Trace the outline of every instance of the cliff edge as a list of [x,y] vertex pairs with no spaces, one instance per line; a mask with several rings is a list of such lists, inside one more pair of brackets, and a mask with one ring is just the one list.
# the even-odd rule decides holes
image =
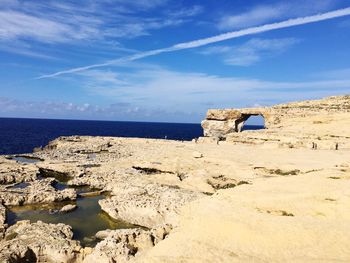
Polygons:
[[[285,146],[293,148],[330,149],[350,149],[350,137],[347,130],[350,126],[350,95],[334,96],[318,100],[311,100],[281,104],[270,107],[249,108],[235,109],[209,109],[206,115],[206,119],[201,122],[204,132],[204,136],[235,143],[266,144],[281,146]],[[242,131],[245,123],[251,116],[256,116],[258,115],[263,116],[265,123],[265,129],[253,131]]]

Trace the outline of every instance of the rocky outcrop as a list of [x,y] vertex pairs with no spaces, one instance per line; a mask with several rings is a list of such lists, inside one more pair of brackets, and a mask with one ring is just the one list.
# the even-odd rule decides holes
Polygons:
[[277,121],[271,116],[274,116],[269,108],[252,108],[250,109],[211,109],[207,111],[206,119],[202,122],[202,126],[204,131],[204,136],[211,136],[221,138],[225,137],[226,134],[234,132],[240,132],[243,126],[245,121],[251,116],[255,116],[260,115],[264,117],[265,121],[265,126],[269,128],[270,124]]
[[137,262],[247,262],[348,262],[350,258],[350,226],[347,222],[350,218],[350,189],[349,170],[337,170],[333,169],[324,173],[312,172],[302,175],[282,175],[271,178],[267,177],[258,179],[252,184],[233,189],[223,190],[212,196],[190,203],[183,211],[179,225],[175,233],[171,233],[168,238],[161,242],[142,257]]
[[144,252],[150,249],[154,246],[159,242],[165,239],[171,230],[171,226],[162,226],[157,228],[149,230],[144,230],[139,228],[135,229],[128,229],[109,231],[107,236],[96,246],[92,253],[85,258],[84,263],[92,263],[99,262],[103,263],[118,262],[127,262],[132,259],[136,257],[140,257]]
[[75,200],[77,195],[75,190],[71,189],[57,190],[52,186],[56,179],[49,178],[45,179],[39,180],[33,182],[27,183],[29,184],[22,188],[0,186],[0,199],[3,204],[7,206],[20,205],[34,204],[45,203],[49,203],[62,201]]
[[73,234],[71,227],[63,224],[47,224],[39,221],[36,223],[31,223],[28,221],[20,221],[7,229],[4,239],[0,244],[0,262],[8,263],[17,262],[74,262],[78,256],[81,248],[79,242],[72,240]]
[[[350,116],[350,96],[336,96],[318,100],[313,100],[276,105],[271,107],[234,109],[212,109],[208,110],[206,118],[202,123],[205,136],[236,143],[265,144],[272,144],[284,147],[296,148],[329,149],[339,150],[338,149],[350,149],[350,137],[343,133],[339,128],[343,122],[349,123]],[[256,116],[261,115],[265,121],[265,129],[257,131],[247,131],[237,134],[237,132],[241,132],[245,122],[250,116]]]
[[[220,141],[215,137],[203,137],[193,142],[134,138],[124,138],[77,136],[59,138],[32,155],[43,160],[35,164],[27,165],[0,158],[0,171],[6,171],[3,175],[13,174],[0,185],[0,232],[5,238],[0,240],[0,262],[67,262],[71,263],[94,262],[243,262],[257,261],[266,262],[299,261],[331,262],[339,259],[347,263],[350,258],[348,251],[349,237],[349,193],[350,164],[346,145],[350,123],[350,116],[344,100],[340,110],[326,103],[316,110],[312,108],[321,102],[309,102],[309,109],[296,104],[290,108],[305,113],[296,113],[294,118],[280,118],[264,108],[253,111],[213,111],[208,113],[211,120],[227,124],[230,118],[240,118],[245,114],[263,114],[267,121],[268,130],[256,131],[230,132],[224,136],[227,141]],[[86,186],[96,193],[106,193],[106,198],[100,202],[101,208],[114,218],[128,221],[106,226],[111,229],[117,226],[133,227],[130,223],[146,227],[118,230],[109,229],[88,235],[97,238],[88,245],[93,246],[94,242],[100,240],[96,246],[81,248],[77,241],[72,241],[72,231],[61,225],[25,222],[8,227],[5,220],[6,206],[36,203],[50,203],[75,198],[76,194],[73,189],[58,191],[66,187],[61,183],[55,185],[56,180],[62,180],[70,186]],[[71,214],[63,215],[56,210],[51,211],[53,216],[70,218]],[[28,176],[18,175],[23,168]],[[317,151],[302,149],[306,147],[323,150]],[[9,216],[17,209],[12,207]],[[79,194],[82,199],[89,195]],[[218,124],[217,133],[222,132]],[[79,214],[79,206],[74,214]],[[65,203],[54,207],[62,207]]]
[[151,228],[161,225],[166,224],[176,225],[178,216],[179,210],[184,204],[203,196],[203,194],[191,191],[153,184],[149,184],[143,187],[133,187],[127,186],[127,188],[114,191],[112,197],[99,201],[101,208],[113,218],[129,222],[133,224]]
[[2,156],[0,156],[0,184],[8,184],[26,182],[34,181],[37,177],[38,173],[38,169],[35,165],[31,164],[21,164],[13,160],[10,160]]

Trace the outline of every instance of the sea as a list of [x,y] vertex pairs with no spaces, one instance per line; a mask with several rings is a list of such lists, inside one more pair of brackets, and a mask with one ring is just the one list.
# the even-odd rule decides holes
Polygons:
[[[131,137],[150,138],[188,141],[203,135],[203,131],[200,124],[168,123],[136,122],[106,121],[67,120],[47,119],[2,118],[1,118],[0,119],[0,154],[16,154],[31,153],[35,147],[44,146],[50,141],[60,136],[67,136],[78,135],[124,137]],[[247,125],[244,129],[257,129],[262,127],[253,125]]]

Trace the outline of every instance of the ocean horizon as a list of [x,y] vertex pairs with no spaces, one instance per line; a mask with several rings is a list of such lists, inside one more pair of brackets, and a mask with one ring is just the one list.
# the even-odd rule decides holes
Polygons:
[[[49,141],[53,140],[61,136],[71,136],[75,135],[82,136],[100,136],[123,137],[131,137],[159,139],[180,140],[188,141],[204,135],[200,124],[190,123],[176,123],[154,122],[121,121],[87,120],[55,119],[23,118],[14,118],[0,117],[0,154],[18,154],[31,153],[35,147],[39,147],[47,145]],[[257,129],[263,127],[260,125],[246,125],[245,129]]]

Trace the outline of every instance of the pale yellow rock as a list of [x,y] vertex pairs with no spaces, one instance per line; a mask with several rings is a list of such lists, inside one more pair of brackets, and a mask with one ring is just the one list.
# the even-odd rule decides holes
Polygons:
[[192,153],[193,158],[202,158],[203,156],[203,154],[199,152],[195,151]]
[[256,180],[253,185],[246,185],[230,190],[223,190],[214,196],[199,200],[186,206],[183,211],[180,226],[172,232],[168,238],[147,253],[139,262],[349,262],[350,258],[350,195],[350,180],[336,180],[320,175],[310,174],[305,175]]
[[[44,149],[32,155],[44,160],[34,165],[26,166],[0,157],[0,171],[3,179],[0,188],[0,200],[4,207],[0,206],[0,230],[7,239],[13,238],[13,229],[28,229],[28,234],[21,232],[21,236],[10,241],[5,239],[0,241],[1,253],[9,259],[8,250],[22,256],[32,245],[35,256],[52,259],[52,255],[70,262],[242,262],[350,262],[350,108],[349,95],[316,100],[278,105],[268,108],[210,111],[206,123],[210,136],[189,142],[149,139],[76,136],[59,138],[51,142]],[[50,235],[54,237],[61,235],[59,231],[62,226],[39,223],[35,224],[25,221],[9,228],[5,221],[6,205],[24,202],[38,203],[59,201],[65,199],[67,192],[55,190],[51,185],[54,179],[37,180],[36,175],[37,170],[70,175],[68,185],[88,185],[102,191],[110,191],[109,198],[100,201],[101,208],[113,217],[150,228],[106,231],[98,234],[102,239],[95,248],[79,249],[79,245],[73,241],[71,232],[54,241],[46,240]],[[236,132],[249,114],[262,114],[265,118],[268,130]],[[28,181],[30,185],[22,189],[13,189],[16,183]],[[33,232],[38,231],[43,240],[36,240]],[[231,132],[221,137],[222,128]],[[232,118],[240,114],[238,123]],[[25,172],[16,178],[17,171]],[[45,245],[45,250],[39,249]]]
[[[350,149],[350,138],[348,128],[350,124],[350,95],[329,97],[319,100],[315,100],[296,102],[277,105],[271,107],[259,108],[229,109],[208,110],[206,119],[202,121],[202,125],[204,132],[204,136],[227,139],[225,140],[235,143],[260,144],[274,144],[281,147],[298,148],[329,149],[337,150],[340,149]],[[241,134],[235,134],[241,131],[246,120],[251,116],[255,116],[260,115],[264,117],[266,130],[256,131],[245,131]]]

